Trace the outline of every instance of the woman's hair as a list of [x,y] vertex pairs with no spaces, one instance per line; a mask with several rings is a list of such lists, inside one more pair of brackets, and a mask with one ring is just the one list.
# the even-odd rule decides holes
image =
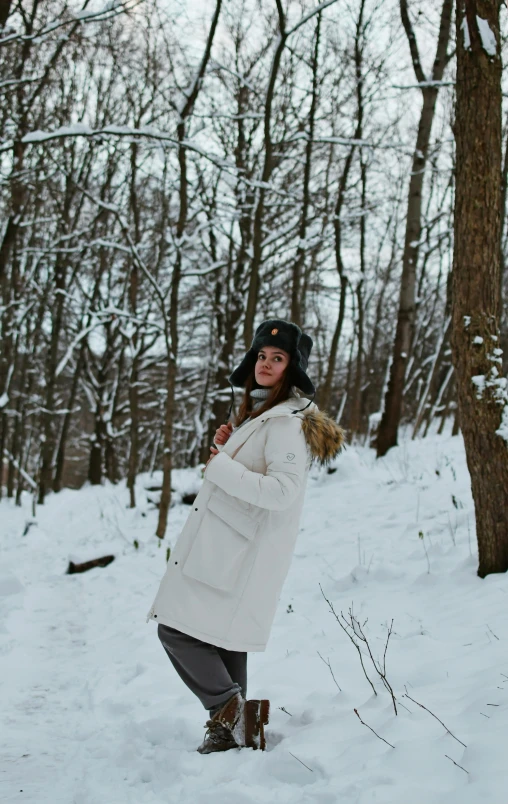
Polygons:
[[235,426],[240,426],[248,417],[255,418],[274,406],[288,399],[291,395],[293,384],[290,378],[291,368],[291,362],[289,362],[280,380],[271,388],[271,392],[267,399],[254,411],[252,410],[253,404],[253,400],[249,393],[255,388],[259,388],[263,387],[256,382],[255,377],[255,369],[254,366],[245,383],[245,392],[235,422]]

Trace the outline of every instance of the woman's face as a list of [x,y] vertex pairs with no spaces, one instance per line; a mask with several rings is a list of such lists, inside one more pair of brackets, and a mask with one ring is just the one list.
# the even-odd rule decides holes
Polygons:
[[290,356],[287,352],[276,347],[266,346],[258,352],[258,357],[255,366],[255,380],[260,386],[267,387],[272,387],[279,381],[290,361]]

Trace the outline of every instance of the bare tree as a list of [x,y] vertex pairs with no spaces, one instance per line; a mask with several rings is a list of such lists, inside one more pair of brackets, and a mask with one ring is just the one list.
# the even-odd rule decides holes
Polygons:
[[499,41],[499,20],[500,0],[457,0],[457,90],[455,132],[457,153],[452,310],[452,343],[460,418],[475,505],[480,577],[508,570],[508,394],[506,378],[501,377],[502,351],[499,346],[500,293],[499,286],[502,195],[501,100],[501,61]]
[[382,456],[393,446],[397,444],[398,429],[401,417],[405,375],[413,341],[416,306],[416,275],[422,227],[421,218],[423,186],[431,133],[439,87],[448,59],[447,54],[453,5],[453,0],[443,0],[437,46],[430,79],[424,74],[416,38],[409,14],[408,0],[400,0],[400,11],[410,50],[415,76],[422,94],[422,106],[410,177],[399,305],[389,380],[383,413],[377,436],[377,455]]
[[[174,14],[162,0],[143,0],[143,14],[127,16],[140,0],[92,4],[91,0],[57,0],[53,3],[13,1],[0,37],[0,288],[0,450],[4,463],[1,481],[11,497],[38,488],[38,500],[66,485],[126,478],[130,505],[135,505],[137,474],[162,469],[163,487],[158,534],[166,530],[172,468],[206,461],[215,429],[224,420],[230,399],[227,379],[259,316],[292,317],[314,336],[311,371],[318,388],[318,402],[360,434],[381,417],[375,411],[386,387],[390,332],[397,310],[397,273],[406,219],[401,199],[407,170],[406,91],[395,87],[392,43],[396,42],[388,0],[300,0],[291,4],[235,0],[221,6],[212,46],[211,9],[203,13],[204,55],[197,65],[183,6]],[[451,92],[440,90],[432,143],[428,149],[416,287],[417,317],[404,379],[405,415],[428,427],[434,413],[444,419],[455,412],[456,385],[450,371],[447,342],[440,340],[446,316],[445,294],[453,181],[448,142]],[[396,94],[403,108],[383,100]]]
[[182,255],[183,239],[188,220],[188,184],[186,139],[186,126],[194,107],[210,57],[213,42],[223,0],[217,0],[203,56],[199,68],[182,106],[178,111],[179,117],[177,128],[179,169],[180,173],[179,190],[179,210],[175,233],[176,259],[172,269],[169,316],[170,326],[167,377],[167,391],[164,430],[163,469],[163,481],[156,535],[163,539],[167,525],[167,520],[171,496],[172,444],[174,419],[178,348],[178,325],[179,293],[182,271]]

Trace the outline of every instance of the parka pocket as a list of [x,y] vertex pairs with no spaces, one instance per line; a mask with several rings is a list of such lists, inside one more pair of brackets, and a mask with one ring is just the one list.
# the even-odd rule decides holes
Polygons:
[[250,564],[249,557],[253,555],[253,540],[259,527],[259,522],[238,506],[212,494],[208,502],[206,511],[189,553],[182,567],[182,575],[225,592],[232,592],[238,587],[245,572]]
[[212,494],[208,502],[207,509],[211,511],[224,522],[236,530],[249,540],[253,538],[258,528],[259,524],[250,513],[251,506],[249,504],[247,509],[240,504],[236,504],[216,495]]

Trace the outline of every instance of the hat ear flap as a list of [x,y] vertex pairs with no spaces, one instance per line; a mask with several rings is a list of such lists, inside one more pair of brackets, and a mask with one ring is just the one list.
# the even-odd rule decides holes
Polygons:
[[300,337],[298,346],[297,353],[300,357],[299,362],[302,368],[306,370],[310,354],[313,344],[313,342],[310,336],[304,333]]
[[239,366],[232,373],[229,378],[229,382],[235,387],[243,387],[248,377],[255,365],[257,357],[257,352],[252,349],[248,350]]

